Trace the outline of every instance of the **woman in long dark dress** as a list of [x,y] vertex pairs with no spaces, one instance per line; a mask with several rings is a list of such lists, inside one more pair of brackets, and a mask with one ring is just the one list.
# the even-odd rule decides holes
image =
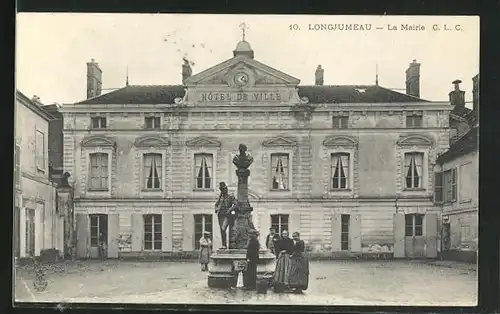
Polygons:
[[292,236],[294,244],[294,248],[291,257],[289,277],[289,288],[295,292],[300,293],[308,288],[309,270],[309,263],[307,255],[305,253],[305,245],[304,241],[300,240],[300,235],[298,232],[294,232]]
[[282,233],[282,238],[276,242],[275,246],[275,250],[277,254],[277,260],[276,267],[273,279],[273,288],[275,292],[283,292],[289,285],[290,257],[293,252],[294,248],[294,244],[293,240],[288,237],[288,231],[284,230]]

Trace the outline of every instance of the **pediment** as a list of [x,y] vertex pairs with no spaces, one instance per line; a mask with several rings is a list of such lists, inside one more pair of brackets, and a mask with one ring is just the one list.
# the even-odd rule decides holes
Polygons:
[[297,145],[297,141],[291,138],[283,136],[277,136],[266,140],[261,144],[265,147],[274,147],[279,146],[284,147],[282,146],[288,147],[292,147]]
[[400,137],[397,143],[400,146],[432,146],[433,142],[432,139],[431,139],[426,136],[422,135],[414,134],[415,135],[410,135],[400,136]]
[[354,138],[349,136],[339,135],[335,135],[333,136],[328,136],[324,139],[323,144],[324,146],[329,147],[341,146],[342,147],[351,147],[356,146],[358,145],[358,141]]
[[238,73],[244,72],[249,78],[248,84],[244,87],[251,87],[257,85],[276,85],[295,86],[299,84],[300,80],[278,70],[268,66],[253,59],[243,56],[237,56],[205,70],[186,79],[183,83],[188,87],[204,85],[222,85],[234,87],[234,76]]
[[108,137],[102,136],[89,136],[91,137],[87,137],[82,140],[81,145],[83,147],[114,147],[116,146],[116,142],[112,139]]
[[134,146],[139,147],[161,147],[168,146],[170,145],[170,141],[166,138],[158,136],[144,136],[137,138],[134,143]]
[[189,140],[186,142],[186,146],[191,147],[220,147],[223,145],[222,144],[217,138],[213,137],[204,136],[200,136],[193,139]]

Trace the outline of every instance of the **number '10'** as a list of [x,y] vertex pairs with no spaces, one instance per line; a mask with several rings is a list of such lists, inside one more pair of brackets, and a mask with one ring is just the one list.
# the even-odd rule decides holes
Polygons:
[[299,30],[299,25],[297,24],[290,24],[289,26],[289,30]]

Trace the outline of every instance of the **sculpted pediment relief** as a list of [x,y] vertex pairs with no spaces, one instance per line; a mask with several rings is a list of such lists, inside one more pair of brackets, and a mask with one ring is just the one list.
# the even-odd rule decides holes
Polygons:
[[334,135],[332,136],[328,136],[324,139],[323,144],[324,146],[329,147],[339,147],[337,146],[346,147],[353,147],[358,145],[358,141],[354,138],[349,136],[341,135]]
[[134,143],[134,146],[139,147],[161,147],[168,146],[170,145],[170,141],[166,138],[158,136],[144,136],[137,138]]
[[112,139],[108,137],[102,136],[96,135],[98,136],[93,136],[87,137],[82,140],[81,145],[83,147],[116,147],[116,142]]
[[214,137],[201,136],[193,139],[189,140],[186,142],[186,146],[191,147],[220,147],[223,145],[222,144],[218,139]]
[[297,142],[293,139],[288,137],[282,136],[277,136],[266,140],[261,144],[265,147],[293,147],[297,145]]
[[398,139],[397,144],[400,146],[432,146],[433,142],[429,137],[422,135],[416,134],[412,134],[414,135],[408,135],[400,136],[399,141]]
[[[249,87],[266,84],[271,85],[291,85],[295,86],[299,84],[300,80],[248,57],[241,56],[237,56],[201,72],[186,79],[183,83],[187,86],[206,85],[225,85],[235,87]],[[245,77],[240,80],[239,74],[244,73]]]

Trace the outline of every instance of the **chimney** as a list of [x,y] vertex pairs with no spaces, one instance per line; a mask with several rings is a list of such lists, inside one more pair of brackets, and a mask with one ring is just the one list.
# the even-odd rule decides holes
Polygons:
[[189,63],[189,62],[190,61],[185,58],[183,58],[184,63],[182,66],[182,81],[184,84],[184,81],[192,75],[192,69]]
[[454,90],[449,93],[449,98],[450,102],[453,107],[465,107],[465,91],[461,91],[460,88],[459,84],[463,82],[460,80],[456,80],[452,82],[454,85]]
[[479,106],[479,74],[478,74],[472,78],[473,83],[473,87],[472,91],[473,95],[473,111],[478,112]]
[[413,60],[412,64],[411,62],[406,72],[406,94],[419,98],[420,98],[420,66],[421,64],[416,62],[416,60]]
[[92,58],[91,61],[87,63],[87,99],[99,96],[101,95],[102,85],[102,71],[99,67],[98,63]]
[[319,85],[320,86],[324,84],[324,70],[321,65],[318,65],[318,66],[315,72],[315,85]]

